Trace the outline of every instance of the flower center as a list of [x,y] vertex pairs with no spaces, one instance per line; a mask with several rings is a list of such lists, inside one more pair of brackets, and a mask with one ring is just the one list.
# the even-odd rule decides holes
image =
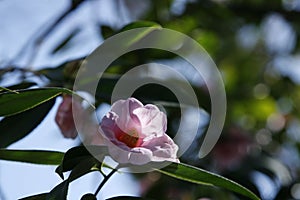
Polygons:
[[137,131],[135,129],[131,129],[133,130],[130,130],[126,132],[120,131],[122,132],[117,135],[117,139],[121,142],[122,142],[127,145],[127,146],[131,148],[139,146],[141,142],[140,141],[139,135]]

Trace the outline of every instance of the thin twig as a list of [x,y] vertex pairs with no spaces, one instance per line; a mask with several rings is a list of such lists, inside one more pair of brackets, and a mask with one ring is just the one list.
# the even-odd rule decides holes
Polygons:
[[112,170],[108,175],[104,176],[104,178],[100,184],[99,185],[95,193],[93,194],[96,196],[105,184],[113,174],[117,171],[119,166],[118,166]]
[[[67,16],[78,7],[81,3],[85,1],[86,0],[73,0],[72,3],[72,5],[64,12],[45,30],[41,33],[40,32],[41,28],[39,28],[37,32],[35,32],[31,38],[33,38],[33,42],[30,38],[16,55],[14,59],[18,59],[18,57],[21,57],[27,50],[28,46],[30,46],[30,43],[33,43],[32,46],[33,49],[29,57],[28,62],[29,63],[33,60],[35,55],[39,48],[39,47],[47,36],[51,33],[52,33],[56,26],[61,23],[66,16]],[[9,61],[6,65],[11,65],[13,61]],[[36,37],[35,38],[36,35],[40,35]]]

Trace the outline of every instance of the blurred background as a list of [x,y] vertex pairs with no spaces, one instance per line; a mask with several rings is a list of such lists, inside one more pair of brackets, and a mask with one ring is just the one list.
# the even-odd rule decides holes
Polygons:
[[[199,160],[198,153],[210,116],[210,98],[204,82],[192,69],[171,53],[157,50],[141,50],[129,53],[116,60],[106,72],[112,76],[102,80],[96,98],[96,105],[101,116],[109,109],[110,94],[119,77],[134,66],[152,61],[168,64],[185,76],[191,83],[199,99],[202,123],[196,138],[187,152],[180,158],[181,162],[187,163],[220,174],[236,181],[253,191],[264,200],[277,200],[300,199],[300,103],[300,41],[300,0],[275,0],[271,1],[255,0],[180,0],[154,1],[114,0],[86,0],[40,1],[28,0],[24,2],[12,0],[0,2],[0,85],[17,89],[33,87],[58,86],[72,89],[74,78],[82,60],[107,38],[123,30],[126,25],[131,23],[132,27],[150,26],[154,24],[182,32],[200,43],[214,60],[223,77],[227,96],[227,111],[226,122],[220,139],[210,154]],[[49,108],[45,114],[40,116],[33,113],[25,118],[34,122],[37,127],[17,127],[24,119],[20,117],[18,122],[11,120],[11,127],[0,121],[0,147],[16,149],[45,149],[65,151],[71,147],[80,144],[80,139],[65,139],[54,121],[54,117],[61,98],[59,97]],[[147,174],[127,175],[115,179],[129,186],[116,189],[109,189],[107,196],[117,193],[140,195],[157,199],[210,199],[227,200],[244,199],[242,197],[222,189],[194,185],[179,181],[153,172]],[[39,166],[0,161],[0,199],[14,199],[51,190],[60,180],[54,172],[55,167]],[[164,108],[168,116],[168,134],[173,137],[181,117],[192,122],[193,109],[181,114],[174,94],[163,87],[156,85],[145,85],[137,90],[134,95],[144,103],[160,101],[166,103]],[[97,176],[91,176],[72,186],[70,199],[79,199],[78,195],[94,189],[99,181]]]

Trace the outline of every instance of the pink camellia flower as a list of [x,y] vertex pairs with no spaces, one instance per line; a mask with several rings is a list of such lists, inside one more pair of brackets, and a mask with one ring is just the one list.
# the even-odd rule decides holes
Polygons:
[[100,131],[106,139],[105,142],[108,147],[111,157],[120,163],[129,163],[137,165],[142,165],[152,161],[156,162],[167,161],[179,162],[177,155],[178,147],[166,133],[167,123],[166,115],[159,110],[157,106],[150,104],[144,106],[141,102],[134,98],[130,98],[126,100],[119,100],[114,103],[111,108],[111,111],[106,114],[103,118],[100,125]]

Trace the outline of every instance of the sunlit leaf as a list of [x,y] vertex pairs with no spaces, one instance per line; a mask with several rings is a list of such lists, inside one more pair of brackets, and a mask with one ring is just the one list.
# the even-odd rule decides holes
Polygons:
[[161,28],[161,25],[158,24],[154,22],[150,21],[136,21],[134,22],[133,22],[124,26],[121,30],[120,32],[132,29],[146,27],[150,27]]
[[5,92],[17,93],[19,93],[15,91],[5,87],[1,87],[0,85],[0,92],[7,91]]
[[255,200],[259,200],[259,198],[253,193],[246,188],[235,182],[219,175],[209,172],[205,170],[181,163],[173,163],[168,166],[161,169],[156,170],[164,174],[181,180],[193,183],[205,185],[216,186],[227,189],[231,191],[235,192],[250,198],[251,199]]
[[194,18],[188,16],[184,16],[184,17],[174,20],[169,23],[165,25],[165,28],[167,28],[178,31],[184,33],[188,33],[197,28],[197,20]]
[[135,33],[137,34],[132,35],[132,37],[127,40],[123,45],[130,46],[136,43],[146,37],[147,37],[147,35],[156,30],[162,28],[160,25],[154,22],[144,21],[138,21],[131,23],[123,27],[120,31],[121,32],[130,30],[140,28],[145,28],[140,30]]
[[71,93],[73,92],[64,88],[43,88],[41,89],[34,89],[18,90],[14,93],[8,92],[0,94],[0,116],[7,116],[19,113],[28,110],[54,98],[59,95],[63,93],[73,94]]
[[0,149],[0,159],[4,160],[13,161],[23,162],[35,164],[55,165],[56,165],[60,164],[63,158],[64,153],[55,151],[35,150],[16,150],[4,149]]
[[15,90],[19,90],[28,88],[36,85],[36,83],[32,82],[25,81],[21,82],[17,84],[12,85],[5,87],[1,87],[0,85],[0,93],[8,92],[17,93]]

